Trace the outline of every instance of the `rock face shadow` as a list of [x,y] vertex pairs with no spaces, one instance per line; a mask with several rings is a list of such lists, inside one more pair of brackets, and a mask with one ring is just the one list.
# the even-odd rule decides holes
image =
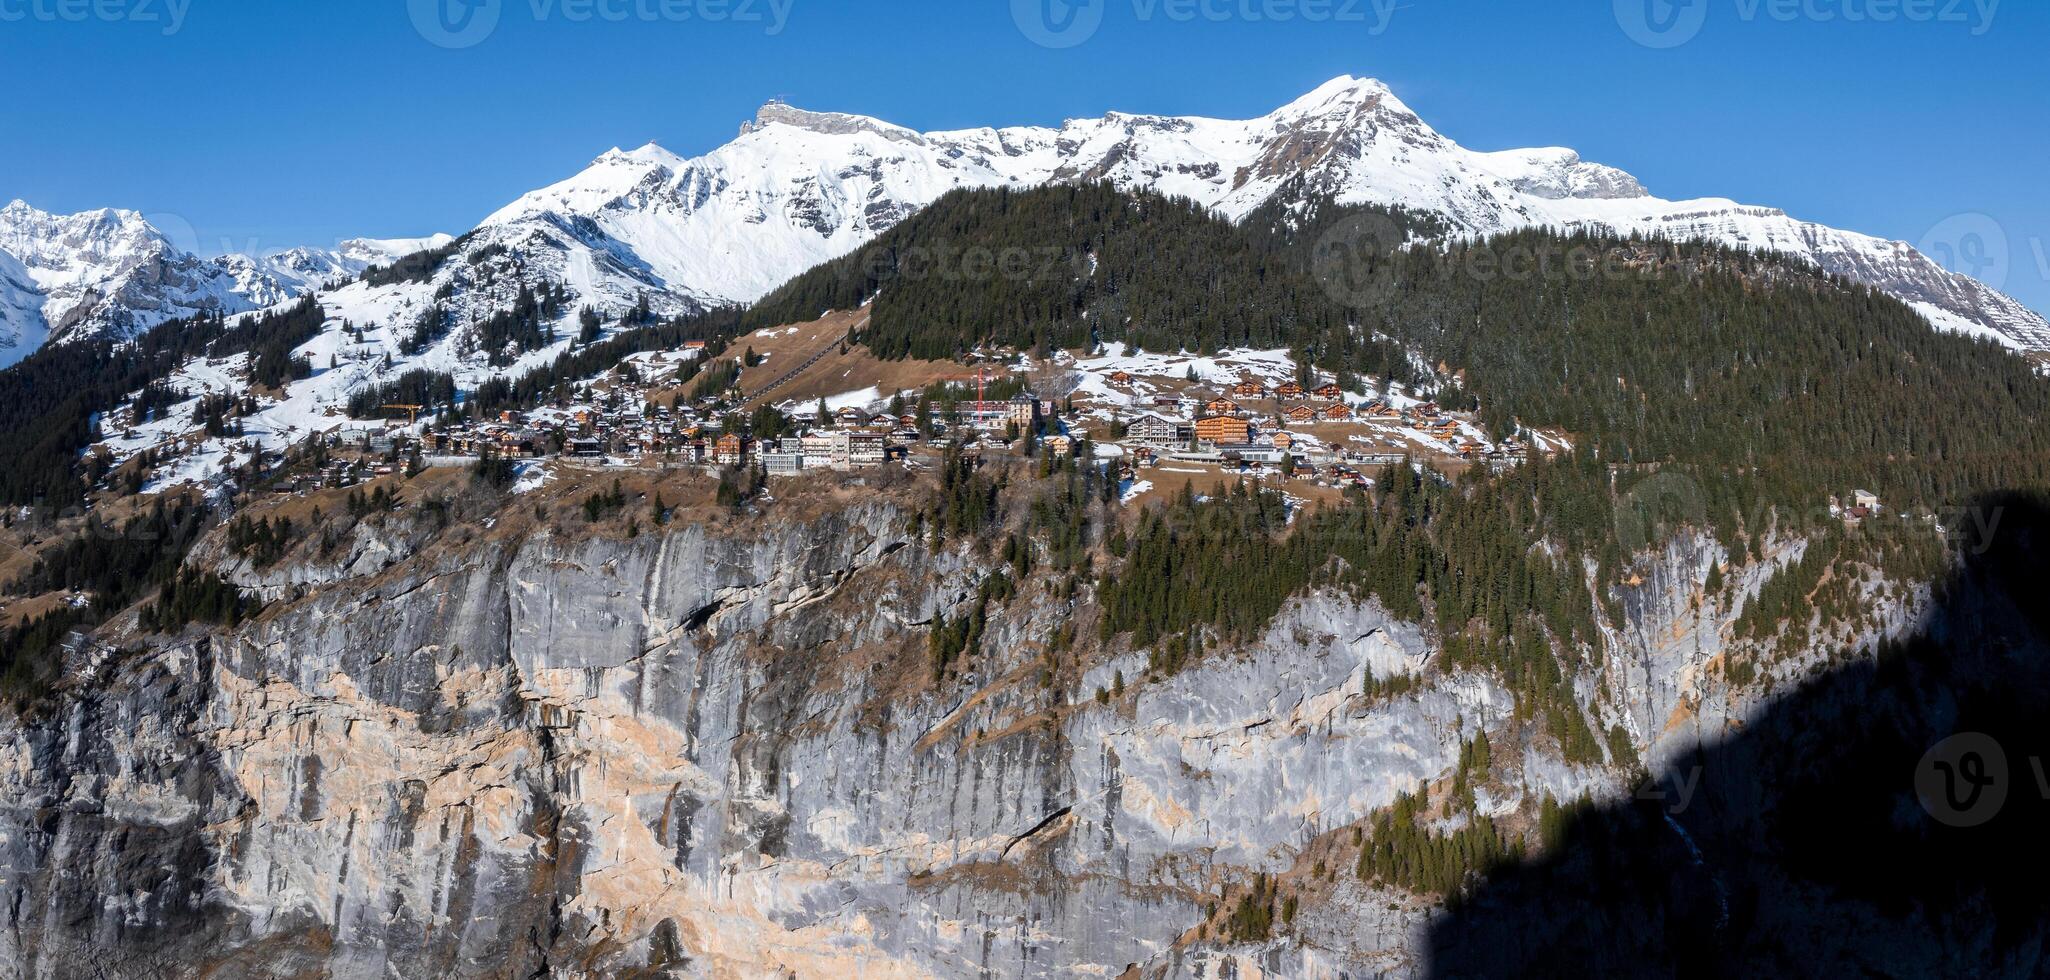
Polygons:
[[2043,498],[2007,495],[1980,500],[1981,513],[2001,515],[1991,534],[1969,531],[1964,560],[1940,585],[1930,614],[1914,635],[1854,664],[1809,680],[1774,703],[1742,730],[1658,773],[1666,799],[1636,799],[1577,813],[1552,857],[1495,870],[1430,929],[1428,974],[1437,977],[1552,976],[2035,976],[2050,967],[2050,610],[2050,507]]

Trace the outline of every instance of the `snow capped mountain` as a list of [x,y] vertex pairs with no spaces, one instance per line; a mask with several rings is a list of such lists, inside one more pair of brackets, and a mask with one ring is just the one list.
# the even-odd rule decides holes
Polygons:
[[238,255],[204,258],[182,249],[136,211],[103,209],[62,216],[45,212],[17,200],[0,209],[0,366],[20,360],[46,340],[96,336],[130,337],[163,321],[213,308],[236,313],[270,306],[424,247],[445,244],[450,238],[348,241],[335,250],[300,248],[259,257]]
[[0,250],[0,366],[14,363],[39,346],[48,335],[42,311],[43,298],[25,268],[12,255]]
[[1053,128],[1028,127],[921,133],[867,117],[766,105],[734,142],[689,160],[656,146],[606,153],[580,174],[522,197],[484,221],[490,243],[526,237],[562,251],[547,261],[579,271],[601,304],[655,289],[677,307],[752,301],[808,267],[852,250],[953,188],[1099,179],[1189,197],[1238,220],[1286,188],[1333,196],[1341,203],[1375,203],[1437,213],[1459,234],[1486,234],[1526,227],[1605,228],[1785,251],[1914,303],[1940,326],[1992,335],[2019,349],[2050,350],[2050,323],[2010,298],[1940,266],[1908,245],[1796,220],[1782,211],[1719,199],[1669,201],[1654,197],[1632,176],[1559,147],[1477,153],[1437,133],[1378,80],[1338,78],[1264,117],[1240,121],[1114,113]]
[[[128,336],[164,320],[209,308],[247,309],[251,306],[234,293],[234,281],[217,266],[179,249],[135,212],[104,209],[63,216],[45,213],[16,200],[0,210],[0,252],[8,252],[26,273],[32,291],[43,299],[36,313],[48,338],[105,334]],[[17,343],[13,353],[24,357],[34,346]]]
[[[566,286],[578,304],[618,313],[645,299],[660,314],[753,301],[809,267],[852,251],[952,189],[1099,179],[1191,198],[1236,221],[1281,193],[1330,195],[1341,203],[1396,205],[1441,216],[1454,234],[1480,235],[1527,227],[1605,228],[1788,252],[1907,300],[1940,327],[1990,336],[2020,350],[2050,350],[2050,322],[1990,287],[1945,269],[1910,246],[1798,220],[1779,210],[1718,199],[1670,201],[1654,197],[1633,176],[1561,148],[1473,152],[1435,131],[1379,81],[1340,77],[1263,117],[1239,121],[1114,113],[1061,125],[923,133],[865,116],[765,105],[733,142],[691,159],[654,145],[606,152],[576,176],[522,196],[487,218],[459,247],[465,257],[511,256],[511,271],[490,281],[493,294],[521,284]],[[0,265],[1,364],[25,354],[44,336],[126,335],[198,309],[246,310],[269,307],[450,239],[354,240],[339,247],[203,259],[178,249],[135,213],[107,210],[56,217],[17,202],[0,211],[0,252],[12,253],[27,279]],[[434,271],[431,294],[469,316],[488,316],[506,296],[468,298],[489,263],[451,263]],[[370,309],[418,307],[363,296]]]
[[337,285],[354,278],[372,266],[387,265],[401,257],[450,244],[454,236],[441,234],[425,238],[378,239],[352,239],[343,241],[336,249],[298,247],[255,257],[238,254],[225,255],[216,260],[235,278],[236,292],[258,307],[271,307],[311,291]]

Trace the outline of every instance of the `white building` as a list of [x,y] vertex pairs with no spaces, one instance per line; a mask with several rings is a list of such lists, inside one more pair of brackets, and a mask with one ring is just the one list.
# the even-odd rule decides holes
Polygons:
[[880,432],[857,430],[836,430],[832,435],[833,443],[830,457],[834,466],[844,468],[882,465],[886,458],[886,437]]
[[1171,445],[1187,440],[1182,431],[1182,426],[1171,420],[1150,413],[1140,416],[1127,426],[1127,438],[1137,443],[1156,445]]

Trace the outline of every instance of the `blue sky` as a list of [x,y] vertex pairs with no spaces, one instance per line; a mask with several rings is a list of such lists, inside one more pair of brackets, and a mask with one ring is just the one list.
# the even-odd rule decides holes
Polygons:
[[654,140],[687,156],[719,145],[766,99],[878,116],[921,129],[1051,122],[1113,110],[1239,117],[1264,113],[1340,73],[1381,77],[1439,130],[1475,149],[1564,144],[1636,174],[1661,197],[1728,196],[1860,231],[1921,243],[1932,231],[1977,259],[1974,269],[2040,309],[2050,310],[2050,195],[2043,191],[2050,144],[2050,4],[2026,0],[1094,0],[1070,7],[1057,0],[314,0],[0,0],[0,195],[58,211],[117,205],[159,217],[210,253],[461,230],[520,193],[571,174],[608,147]]

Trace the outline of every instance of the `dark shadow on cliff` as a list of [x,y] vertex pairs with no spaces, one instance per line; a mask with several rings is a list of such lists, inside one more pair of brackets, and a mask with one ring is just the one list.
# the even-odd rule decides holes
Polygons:
[[2050,758],[2050,510],[2042,499],[2008,496],[1981,501],[1981,514],[2000,514],[1996,530],[1961,543],[1967,559],[1940,587],[1932,613],[1913,638],[1790,690],[1739,732],[1656,775],[1665,799],[1640,798],[1580,813],[1569,823],[1564,845],[1545,859],[1496,870],[1430,930],[1430,972],[1436,976],[2035,976],[2050,972],[2050,789],[2043,771]]

